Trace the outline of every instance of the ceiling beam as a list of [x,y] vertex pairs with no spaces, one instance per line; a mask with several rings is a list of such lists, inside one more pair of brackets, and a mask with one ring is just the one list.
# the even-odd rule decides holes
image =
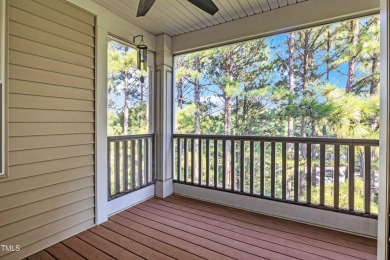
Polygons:
[[196,31],[172,37],[172,54],[178,54],[213,47],[235,42],[273,35],[286,32],[324,24],[375,13],[379,13],[380,5],[380,0],[308,0],[308,1],[259,14],[210,27]]

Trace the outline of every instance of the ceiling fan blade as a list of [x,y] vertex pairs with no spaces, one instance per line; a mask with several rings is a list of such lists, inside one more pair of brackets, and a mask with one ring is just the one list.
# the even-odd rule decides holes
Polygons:
[[155,0],[140,0],[139,3],[137,13],[137,17],[144,16],[151,8],[155,2]]
[[214,15],[215,13],[219,11],[218,7],[214,4],[212,0],[187,0],[190,2],[194,5],[206,12],[210,14],[210,15]]

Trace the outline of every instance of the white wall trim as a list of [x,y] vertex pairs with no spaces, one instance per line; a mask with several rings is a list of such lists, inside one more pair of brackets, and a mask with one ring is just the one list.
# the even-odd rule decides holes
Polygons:
[[108,196],[107,157],[107,49],[108,33],[115,35],[124,39],[128,39],[132,42],[132,36],[142,34],[144,35],[144,40],[150,50],[155,50],[156,44],[156,37],[148,32],[138,27],[119,17],[91,0],[66,0],[69,2],[95,15],[96,16],[95,55],[95,71],[96,75],[95,98],[95,148],[95,165],[96,169],[95,176],[95,224],[100,224],[106,221],[110,213],[113,208],[121,208],[120,202],[124,203],[121,207],[129,207],[130,203],[135,203],[124,199],[116,199],[115,205],[108,202]]
[[108,208],[107,212],[109,217],[110,216],[116,214],[119,212],[124,210],[151,198],[154,197],[155,188],[154,185],[151,185],[146,187],[128,194],[118,198],[112,200],[108,202]]
[[373,238],[377,236],[377,220],[345,214],[323,210],[301,206],[273,201],[269,200],[209,189],[182,184],[174,183],[173,186],[175,194],[223,205],[245,210],[298,222],[313,225],[330,229],[349,233]]
[[389,171],[390,173],[389,150],[389,142],[390,138],[389,127],[390,122],[389,113],[390,104],[389,103],[389,86],[390,82],[389,73],[389,66],[390,58],[389,53],[390,49],[389,30],[389,17],[390,5],[389,0],[381,0],[381,46],[380,67],[381,65],[380,76],[380,137],[379,180],[379,207],[378,238],[377,259],[388,259],[389,255],[389,210],[390,182]]
[[213,47],[234,42],[246,40],[273,35],[286,32],[343,20],[379,12],[379,0],[311,0],[297,4],[289,6],[225,23],[188,33],[172,37],[172,53],[177,54]]
[[9,173],[6,173],[7,162],[6,153],[8,149],[6,149],[7,144],[6,131],[7,118],[6,117],[6,85],[7,81],[6,80],[6,57],[7,35],[6,31],[7,15],[7,1],[1,1],[0,4],[0,81],[1,87],[0,91],[1,91],[0,109],[1,113],[0,118],[1,121],[0,126],[0,136],[1,146],[0,144],[1,153],[0,151],[1,157],[0,177],[7,177]]
[[107,221],[108,217],[107,209],[108,195],[108,177],[107,173],[108,169],[107,148],[108,150],[107,141],[107,52],[108,44],[107,40],[108,32],[103,28],[97,27],[96,31],[95,68],[96,75],[95,97],[95,158],[96,156],[95,165],[95,221],[97,225]]

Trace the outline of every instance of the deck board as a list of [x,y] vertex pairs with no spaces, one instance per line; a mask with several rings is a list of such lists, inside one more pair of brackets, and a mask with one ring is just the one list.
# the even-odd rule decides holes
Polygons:
[[[207,202],[197,200],[189,198],[185,198],[177,195],[173,195],[166,199],[168,200],[173,199],[183,201],[188,204],[196,205],[200,205],[205,208],[211,208],[213,209],[217,208],[224,212],[228,212],[234,215],[241,216],[245,216],[246,219],[252,219],[253,216],[256,219],[260,219],[265,222],[269,223],[273,223],[281,226],[292,227],[298,232],[301,230],[307,235],[311,235],[313,238],[319,235],[334,238],[339,238],[345,241],[350,241],[365,246],[372,247],[376,248],[376,240],[372,239],[367,240],[366,238],[350,234],[339,232],[335,232],[332,230],[308,225],[287,220],[259,214],[242,210],[232,210],[232,208]],[[307,232],[309,228],[310,232]]]
[[73,251],[64,245],[64,244],[59,243],[50,247],[45,250],[46,251],[51,255],[57,259],[65,259],[80,260],[85,259],[85,258]]
[[28,259],[68,259],[73,255],[72,259],[195,259],[366,259],[376,259],[376,240],[294,222],[192,199],[173,195],[165,199],[153,198],[138,205],[111,217],[107,222],[79,234],[29,257]]

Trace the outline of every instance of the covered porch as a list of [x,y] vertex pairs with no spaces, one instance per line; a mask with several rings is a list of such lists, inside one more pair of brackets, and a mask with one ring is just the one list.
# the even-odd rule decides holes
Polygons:
[[[1,77],[1,119],[0,225],[0,258],[9,259],[389,259],[389,241],[389,107],[388,48],[389,2],[375,0],[320,0],[215,0],[222,11],[214,17],[205,15],[187,1],[159,0],[147,17],[135,17],[137,0],[0,0],[3,15]],[[377,91],[379,92],[379,67],[381,71],[380,93],[375,93],[378,116],[369,118],[378,135],[355,138],[347,137],[306,135],[311,131],[323,131],[296,121],[296,132],[304,128],[305,135],[293,134],[283,135],[239,134],[187,133],[176,131],[175,104],[176,98],[175,57],[231,44],[353,19],[376,16],[380,13],[381,37],[380,64],[376,61]],[[129,109],[117,116],[117,125],[110,125],[110,56],[110,40],[122,45],[125,55],[131,48],[136,54],[135,38],[141,36],[149,48],[147,68],[140,78],[147,79],[147,91],[142,87],[141,102],[145,109],[132,114],[145,116],[145,128],[135,133],[128,132]],[[113,94],[120,98],[130,101],[121,82]],[[125,129],[115,136],[109,130],[121,127]],[[194,89],[194,99],[201,100]],[[257,94],[247,92],[243,97]],[[211,77],[220,78],[215,72]]]

